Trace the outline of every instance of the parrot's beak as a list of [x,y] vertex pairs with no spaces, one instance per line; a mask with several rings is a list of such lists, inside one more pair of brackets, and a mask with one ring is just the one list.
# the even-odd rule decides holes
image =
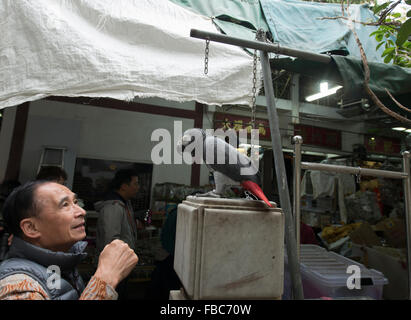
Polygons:
[[193,137],[192,137],[188,135],[184,135],[177,143],[177,153],[178,151],[181,155],[183,153],[186,146],[190,144],[193,140]]
[[180,140],[178,140],[176,148],[177,148],[177,152],[180,154],[182,154],[184,150],[184,148],[183,143],[181,138]]
[[184,135],[181,140],[182,140],[182,141],[185,146],[192,142],[193,141],[193,137],[188,135]]

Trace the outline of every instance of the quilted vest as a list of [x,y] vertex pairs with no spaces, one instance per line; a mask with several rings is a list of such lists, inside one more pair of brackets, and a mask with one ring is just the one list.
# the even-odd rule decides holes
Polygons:
[[[77,242],[67,253],[63,252],[56,252],[33,245],[15,236],[6,258],[0,265],[0,280],[8,276],[15,274],[26,274],[39,282],[42,287],[49,296],[51,300],[77,300],[81,294],[85,287],[84,283],[76,268],[79,262],[86,257],[87,254],[83,252],[87,246],[87,242],[83,241]],[[60,276],[51,271],[59,270]]]

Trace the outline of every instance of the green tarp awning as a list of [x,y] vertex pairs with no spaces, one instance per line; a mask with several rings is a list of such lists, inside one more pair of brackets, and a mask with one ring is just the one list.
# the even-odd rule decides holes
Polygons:
[[[200,14],[213,18],[214,23],[220,28],[222,32],[230,36],[250,40],[255,40],[255,30],[261,28],[271,32],[274,40],[282,46],[315,53],[336,52],[342,53],[347,56],[332,54],[333,62],[326,66],[318,63],[299,59],[273,59],[272,66],[285,69],[289,71],[343,84],[344,88],[344,94],[353,99],[364,96],[362,64],[358,47],[345,19],[324,20],[318,18],[341,16],[341,5],[293,0],[210,0],[206,1],[188,0],[169,0],[175,3],[186,7]],[[388,89],[402,104],[409,105],[411,100],[411,70],[388,64],[382,63],[381,55],[383,47],[376,51],[377,41],[368,35],[377,27],[354,24],[355,29],[362,43],[369,62],[370,72],[370,87],[388,106],[395,105],[387,96],[384,88]],[[350,5],[350,15],[352,19],[365,22],[375,21],[375,17],[367,5]]]
[[[364,83],[363,65],[361,60],[356,58],[333,55],[331,63],[327,65],[321,63],[299,59],[283,58],[285,59],[271,59],[271,67],[278,69],[283,69],[321,80],[329,80],[344,86],[344,97],[348,100],[352,100],[359,99],[365,96],[363,83]],[[406,116],[405,111],[398,107],[389,97],[385,90],[386,87],[394,96],[396,100],[405,106],[410,105],[411,99],[411,69],[380,63],[369,62],[370,74],[369,86],[385,105],[396,112]]]

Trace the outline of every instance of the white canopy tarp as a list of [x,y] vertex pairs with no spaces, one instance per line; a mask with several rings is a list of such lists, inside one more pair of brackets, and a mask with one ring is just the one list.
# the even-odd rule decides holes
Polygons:
[[214,32],[218,32],[211,19],[194,13],[167,0],[0,0],[0,109],[51,96],[86,97],[104,97],[130,101],[135,97],[158,97],[175,101],[196,101],[207,104],[250,104],[252,90],[253,58],[240,48],[214,42],[210,43],[208,76],[204,74],[204,61],[205,41],[189,37],[191,28]]

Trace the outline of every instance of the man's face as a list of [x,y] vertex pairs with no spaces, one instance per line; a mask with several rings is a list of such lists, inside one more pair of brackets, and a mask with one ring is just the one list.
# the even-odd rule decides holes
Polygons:
[[139,177],[133,176],[129,184],[123,184],[122,187],[127,201],[136,197],[139,190],[138,178]]
[[51,182],[40,186],[36,191],[36,204],[38,207],[38,214],[34,217],[36,227],[40,234],[38,241],[41,247],[55,251],[68,251],[76,242],[84,239],[86,235],[85,230],[85,211],[77,205],[77,199],[75,194],[66,187],[60,184]]

